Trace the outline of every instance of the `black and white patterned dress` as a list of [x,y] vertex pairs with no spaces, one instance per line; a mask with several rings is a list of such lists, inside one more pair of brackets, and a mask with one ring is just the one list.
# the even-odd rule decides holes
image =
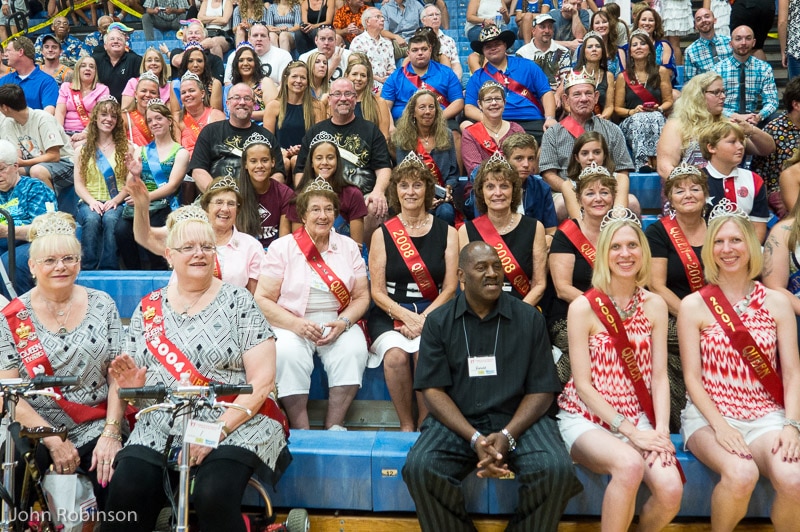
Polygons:
[[[108,392],[107,372],[110,363],[122,350],[124,340],[118,310],[112,298],[107,293],[87,288],[88,300],[86,316],[75,329],[62,336],[47,330],[37,318],[35,313],[31,311],[31,319],[37,334],[52,366],[55,376],[80,376],[81,384],[61,390],[63,397],[69,401],[95,407],[105,402]],[[94,421],[78,424],[69,417],[52,398],[38,396],[26,399],[33,409],[54,427],[65,425],[68,430],[69,439],[79,448],[100,436],[105,424],[105,415]],[[21,361],[5,316],[0,315],[0,351],[1,369],[5,371],[17,369],[21,378],[28,380],[30,376]],[[31,310],[30,291],[19,298],[27,308]]]
[[[198,314],[191,316],[174,312],[166,298],[166,288],[161,289],[164,324],[167,336],[192,362],[200,373],[210,380],[231,384],[246,384],[246,377],[242,354],[274,336],[272,330],[249,292],[244,288],[236,287],[223,283],[218,294],[212,302]],[[220,443],[220,449],[230,446],[242,448],[255,454],[262,463],[272,471],[286,443],[281,424],[261,414],[257,414],[240,426]],[[169,434],[174,436],[173,447],[182,445],[182,424],[179,420],[170,428],[171,412],[155,411],[140,417],[125,446],[140,445],[163,453]],[[147,366],[146,385],[162,384],[168,387],[176,386],[176,380],[148,349],[144,340],[141,305],[135,312],[131,320],[129,335],[129,352],[139,366]],[[201,421],[214,422],[223,411],[203,409],[195,417]]]

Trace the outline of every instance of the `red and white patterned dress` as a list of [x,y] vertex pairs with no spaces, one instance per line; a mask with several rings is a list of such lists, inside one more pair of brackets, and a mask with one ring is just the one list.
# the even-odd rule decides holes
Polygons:
[[[640,417],[645,415],[640,405],[632,382],[627,376],[618,353],[614,348],[608,331],[604,330],[589,337],[589,348],[592,385],[615,410],[624,415],[632,424],[636,425]],[[652,324],[645,314],[643,309],[641,289],[638,297],[634,297],[623,312],[627,312],[638,302],[635,312],[628,319],[623,321],[623,326],[635,351],[636,361],[648,390],[650,390],[652,375],[651,340]],[[570,378],[558,400],[559,407],[565,411],[576,414],[580,414],[590,421],[603,426],[602,420],[588,409],[577,393],[573,378]]]
[[[741,420],[753,420],[782,409],[754,374],[751,368],[738,351],[732,347],[728,336],[716,320],[713,324],[701,330],[700,344],[702,364],[702,383],[705,389],[723,416]],[[776,324],[768,310],[763,306],[766,294],[764,286],[757,281],[751,295],[750,303],[739,317],[748,330],[770,364],[780,372],[776,362],[777,353]]]

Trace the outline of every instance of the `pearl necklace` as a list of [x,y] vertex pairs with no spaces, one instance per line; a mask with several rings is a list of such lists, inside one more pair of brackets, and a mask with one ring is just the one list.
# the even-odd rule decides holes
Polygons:
[[498,233],[502,235],[502,234],[506,234],[510,231],[513,226],[515,222],[515,213],[511,213],[510,219],[507,225],[501,229],[498,230]]
[[406,221],[402,216],[398,216],[403,226],[411,230],[419,229],[424,227],[428,224],[431,217],[431,214],[426,214],[423,219],[415,224]]

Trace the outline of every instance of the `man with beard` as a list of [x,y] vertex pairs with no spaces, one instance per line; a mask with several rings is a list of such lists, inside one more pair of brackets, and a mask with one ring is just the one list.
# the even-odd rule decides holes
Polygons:
[[228,176],[238,180],[240,173],[242,151],[246,140],[254,133],[260,133],[269,141],[275,166],[271,177],[284,184],[285,169],[278,142],[273,134],[251,120],[255,100],[252,88],[243,83],[232,86],[228,93],[227,104],[230,114],[230,119],[211,123],[205,126],[199,134],[188,170],[200,191],[204,192],[215,177]]
[[566,504],[581,488],[555,421],[547,412],[561,388],[552,359],[544,318],[536,309],[503,292],[503,266],[495,250],[483,241],[477,241],[464,246],[459,256],[458,278],[463,291],[430,314],[424,323],[413,388],[422,393],[431,412],[421,426],[421,435],[409,452],[402,475],[416,506],[422,531],[475,530],[465,508],[461,482],[477,466],[479,478],[498,478],[514,472],[519,482],[519,504],[507,530],[536,530],[542,532],[555,532]]
[[324,131],[330,134],[333,140],[338,147],[344,167],[344,176],[346,180],[359,188],[365,197],[369,213],[365,222],[365,242],[368,242],[372,231],[378,226],[388,212],[386,191],[391,173],[391,163],[385,138],[376,125],[364,119],[355,116],[356,93],[353,83],[347,79],[340,79],[333,82],[330,89],[329,98],[332,114],[331,118],[316,124],[308,130],[303,138],[295,169],[295,182],[299,182],[307,159],[311,140],[319,133]]
[[697,10],[694,19],[694,25],[700,37],[692,43],[686,50],[684,54],[684,84],[693,77],[713,69],[714,65],[730,56],[732,52],[729,37],[717,34],[715,30],[716,19],[709,9],[702,8]]
[[533,37],[530,43],[526,44],[518,50],[516,55],[534,61],[547,76],[551,88],[555,93],[556,106],[560,108],[563,91],[563,81],[571,69],[571,56],[569,50],[553,41],[554,27],[553,17],[546,13],[537,15],[533,22]]
[[62,49],[60,41],[53,34],[47,34],[42,37],[42,57],[41,70],[54,78],[59,86],[65,82],[71,82],[73,77],[73,70],[60,62],[62,55]]

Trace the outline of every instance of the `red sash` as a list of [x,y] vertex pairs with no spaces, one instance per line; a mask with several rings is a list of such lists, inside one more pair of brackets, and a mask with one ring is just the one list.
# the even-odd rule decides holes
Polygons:
[[404,260],[405,264],[423,296],[427,300],[432,302],[440,295],[436,284],[427,266],[423,260],[419,252],[397,216],[385,222],[385,225],[395,246]]
[[441,171],[434,160],[430,153],[425,147],[421,139],[418,139],[417,146],[417,151],[424,163],[429,169],[437,180],[438,183],[443,186],[445,185]]
[[195,143],[199,135],[202,128],[194,118],[186,111],[183,118],[184,124],[193,135],[193,139]]
[[490,155],[500,150],[495,141],[491,137],[482,122],[477,122],[464,129],[469,131],[483,149]]
[[292,233],[298,246],[306,258],[308,263],[318,274],[321,279],[326,283],[334,297],[338,300],[340,305],[337,312],[340,312],[348,306],[351,300],[350,294],[342,281],[326,264],[317,250],[313,242],[307,233],[304,227],[301,227]]
[[84,127],[87,127],[90,121],[90,117],[84,105],[81,94],[81,91],[79,90],[72,89],[71,92],[73,103],[80,120]]
[[[626,376],[632,383],[638,400],[641,407],[654,429],[656,428],[656,422],[654,408],[651,394],[646,385],[642,376],[641,370],[638,366],[633,346],[624,327],[624,323],[609,297],[604,293],[592,287],[584,293],[592,309],[606,328]],[[676,465],[683,483],[685,483],[686,479],[680,464],[676,459]]]
[[404,76],[418,89],[428,90],[434,94],[439,104],[444,108],[448,107],[450,103],[438,90],[421,80],[420,76],[414,73],[409,72],[406,65],[402,69]]
[[593,267],[595,262],[596,250],[594,246],[586,237],[582,232],[577,222],[569,219],[566,219],[559,227],[559,228],[573,245],[577,248],[586,261]]
[[645,86],[637,81],[633,81],[630,79],[628,71],[624,71],[623,73],[626,84],[641,100],[644,103],[658,103],[655,97],[647,90]]
[[[54,375],[54,371],[35,330],[28,310],[18,297],[7,305],[2,311],[6,318],[22,363],[31,378],[40,375]],[[52,387],[53,391],[61,395],[61,399],[54,400],[75,423],[80,424],[99,419],[105,418],[107,411],[107,402],[97,406],[91,406],[73,402],[63,399],[63,394],[58,387]]]
[[145,119],[137,110],[133,110],[128,112],[133,122],[148,144],[154,140],[154,136],[150,131],[146,123]]
[[492,74],[488,71],[488,66],[484,66],[483,69],[487,75],[511,91],[525,98],[535,105],[542,115],[544,115],[544,110],[542,105],[538,98],[528,88],[514,80],[502,74],[499,70]]
[[781,378],[774,369],[736,313],[722,291],[717,285],[707,284],[698,291],[721,327],[728,337],[734,350],[742,355],[754,374],[772,397],[779,405],[784,406],[784,392]]
[[585,132],[584,127],[575,120],[572,116],[569,115],[562,119],[560,123],[574,138],[578,138],[582,134]]
[[215,254],[215,263],[213,272],[213,276],[217,278],[218,279],[222,280],[221,267],[219,260],[218,254]]
[[530,289],[530,282],[523,269],[489,219],[487,215],[483,215],[473,220],[473,225],[486,243],[490,245],[497,253],[501,261],[504,270],[505,276],[509,282],[523,297],[527,295]]
[[677,222],[669,216],[663,216],[661,221],[677,253],[684,268],[685,274],[691,290],[693,292],[697,291],[705,285],[703,273],[703,269],[697,256]]
[[[144,336],[148,350],[167,370],[178,382],[182,380],[181,374],[188,373],[190,385],[205,386],[209,384],[210,380],[200,373],[185,354],[177,348],[165,334],[162,303],[161,291],[157,290],[142,298],[141,304],[144,326]],[[276,401],[269,395],[264,401],[258,412],[280,423],[288,440],[289,434],[289,426],[285,416]],[[218,397],[218,400],[232,402],[236,396]]]

